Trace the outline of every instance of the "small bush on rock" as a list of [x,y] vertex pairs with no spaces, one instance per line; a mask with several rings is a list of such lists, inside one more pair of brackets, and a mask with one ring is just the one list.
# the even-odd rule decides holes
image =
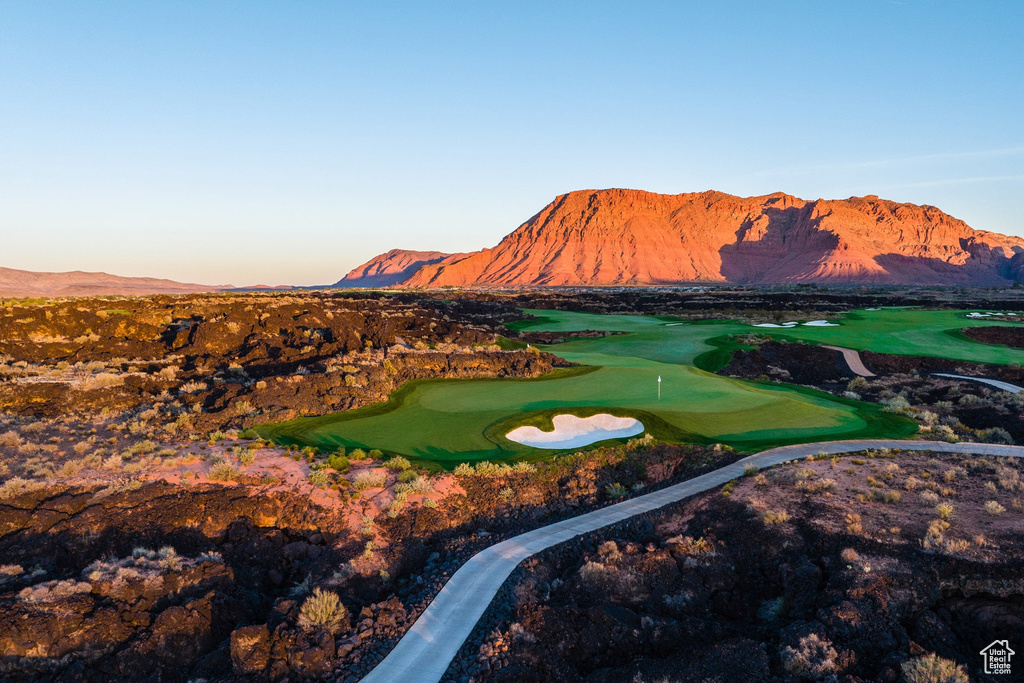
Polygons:
[[818,679],[833,673],[838,669],[837,662],[838,654],[829,641],[813,633],[802,638],[797,648],[785,647],[780,654],[784,667],[789,674],[815,679]]
[[347,615],[347,610],[336,593],[316,588],[310,596],[302,604],[298,621],[299,628],[310,631],[322,629],[333,635],[339,632]]

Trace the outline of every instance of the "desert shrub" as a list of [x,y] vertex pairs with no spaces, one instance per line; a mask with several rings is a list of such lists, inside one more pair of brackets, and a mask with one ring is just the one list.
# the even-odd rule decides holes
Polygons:
[[366,453],[363,449],[357,448],[352,450],[349,454],[349,459],[353,461],[359,461],[364,460],[368,457]]
[[752,464],[749,464],[744,467],[744,476],[754,476],[759,472],[760,468],[756,465]]
[[845,521],[848,532],[852,534],[859,534],[863,532],[862,517],[859,513],[848,513],[845,517]]
[[843,560],[850,563],[855,562],[860,560],[860,557],[856,550],[852,548],[847,548],[842,551],[840,555]]
[[26,479],[18,477],[14,477],[4,482],[0,487],[0,500],[2,500],[43,488],[44,483],[39,481]]
[[474,475],[474,470],[472,465],[468,463],[461,463],[453,469],[453,474],[457,477],[466,477]]
[[18,593],[19,600],[30,603],[41,603],[50,602],[65,597],[69,597],[73,595],[91,592],[92,587],[90,583],[77,581],[73,579],[58,581],[51,581],[25,588]]
[[969,683],[968,675],[961,666],[950,660],[939,657],[932,653],[903,663],[901,668],[908,683]]
[[628,493],[628,489],[617,481],[616,483],[610,484],[605,487],[605,492],[608,498],[615,499],[624,498]]
[[238,456],[240,461],[243,466],[249,466],[255,461],[256,455],[255,451],[250,450],[246,449],[241,452]]
[[326,485],[330,483],[330,476],[326,470],[327,469],[318,469],[310,472],[308,476],[308,480],[314,487]]
[[302,604],[298,620],[298,626],[307,631],[313,631],[322,629],[333,635],[339,632],[348,613],[337,594],[317,587],[313,592]]
[[936,512],[942,520],[947,521],[951,520],[953,516],[954,510],[953,505],[946,503],[939,503],[936,507]]
[[256,412],[256,408],[247,400],[235,401],[234,407],[237,414],[243,416],[251,415]]
[[610,597],[613,601],[618,602],[636,603],[646,599],[647,595],[642,583],[642,579],[630,569],[608,566],[599,562],[589,561],[580,568],[578,573],[581,581],[585,584]]
[[977,437],[982,443],[987,443],[1014,445],[1014,441],[1009,432],[1003,428],[997,427],[982,429],[977,432]]
[[1001,514],[1005,511],[1005,507],[1000,504],[997,501],[991,500],[984,504],[984,509],[986,513],[993,516]]
[[[384,467],[393,471],[403,471],[411,469],[411,463],[405,458],[401,456],[396,456],[384,462]],[[373,452],[371,450],[371,458]]]
[[868,381],[863,377],[856,377],[847,384],[847,390],[853,392],[862,391],[868,387]]
[[407,483],[411,482],[419,477],[420,475],[412,469],[399,472],[397,476],[398,481],[403,483]]
[[380,488],[384,486],[386,482],[386,474],[382,472],[378,472],[370,470],[365,470],[356,473],[352,480],[353,486],[359,491],[371,488]]
[[375,459],[381,459],[383,456],[383,452],[378,449],[371,449],[368,453],[368,457]]
[[939,502],[939,498],[938,494],[930,490],[926,490],[921,492],[920,497],[924,503],[933,505]]
[[224,462],[213,464],[208,474],[208,478],[213,481],[230,481],[236,479],[238,475],[238,473],[236,469],[228,463]]
[[943,478],[946,483],[952,483],[966,476],[966,471],[964,468],[957,466],[953,466],[945,471],[943,474]]
[[906,413],[910,409],[910,405],[906,398],[902,396],[896,396],[882,402],[884,406],[884,411],[900,414]]
[[838,668],[838,654],[829,641],[813,633],[800,639],[797,649],[786,646],[780,653],[783,665],[786,671],[792,675],[819,679],[835,672]]
[[124,381],[123,376],[117,374],[103,372],[91,376],[82,381],[80,388],[85,391],[88,391],[119,386],[123,385]]
[[180,385],[178,391],[183,394],[189,394],[207,390],[207,384],[204,382],[194,380],[190,380]]
[[350,460],[343,454],[338,454],[336,453],[329,456],[326,460],[327,467],[343,473],[348,471],[350,467]]
[[789,520],[790,517],[787,511],[781,511],[765,510],[761,512],[761,518],[765,525],[771,525],[780,524]]
[[969,541],[962,539],[947,539],[944,546],[946,553],[960,553],[965,552],[973,546]]
[[479,461],[474,468],[474,473],[478,476],[492,477],[500,475],[504,473],[502,466],[486,461]]
[[17,431],[10,430],[1,434],[0,435],[0,446],[4,447],[15,448],[21,446],[23,442]]
[[514,490],[510,487],[505,487],[500,490],[498,495],[501,499],[505,501],[509,501],[514,495]]

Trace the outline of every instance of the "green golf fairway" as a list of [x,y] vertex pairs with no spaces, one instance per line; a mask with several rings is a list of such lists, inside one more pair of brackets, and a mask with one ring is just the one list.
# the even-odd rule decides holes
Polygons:
[[891,354],[931,356],[982,363],[1003,364],[1024,362],[1024,350],[976,342],[959,333],[961,328],[1013,324],[966,317],[967,311],[926,311],[888,308],[876,311],[860,310],[846,314],[839,327],[756,328],[776,338],[795,339]]
[[[1024,361],[1024,351],[974,342],[958,333],[961,327],[994,324],[983,319],[967,319],[965,311],[884,310],[850,312],[834,327],[760,328],[731,321],[687,322],[648,316],[606,315],[540,310],[525,311],[537,319],[514,323],[514,329],[541,331],[599,330],[624,333],[596,339],[582,339],[544,347],[547,351],[587,367],[558,371],[537,379],[429,380],[407,383],[384,404],[316,418],[305,418],[260,428],[260,434],[277,442],[331,448],[338,446],[370,448],[446,464],[471,460],[538,459],[557,453],[512,443],[503,436],[513,428],[527,423],[551,430],[550,417],[564,411],[584,416],[600,412],[637,417],[657,439],[703,443],[721,442],[747,452],[785,443],[829,439],[909,436],[917,427],[907,419],[881,412],[880,407],[794,386],[736,380],[707,373],[692,365],[703,354],[723,356],[721,338],[748,333],[890,353],[940,356],[977,362],[1004,363]],[[660,400],[657,378],[662,377]]]

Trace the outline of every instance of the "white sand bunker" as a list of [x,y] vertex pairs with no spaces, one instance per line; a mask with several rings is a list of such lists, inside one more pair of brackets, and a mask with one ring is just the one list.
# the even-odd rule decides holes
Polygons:
[[554,429],[550,431],[543,431],[534,426],[523,426],[515,428],[506,434],[506,438],[517,443],[538,448],[549,449],[577,448],[604,440],[639,435],[645,430],[641,421],[628,417],[621,418],[605,413],[601,413],[585,418],[570,414],[560,414],[552,418]]
[[839,324],[830,322],[826,320],[815,320],[813,321],[805,322],[802,324],[806,326],[819,327],[836,327],[840,326]]
[[797,326],[799,324],[796,322],[787,322],[782,324],[768,323],[763,323],[752,325],[756,327],[767,328],[789,328]]

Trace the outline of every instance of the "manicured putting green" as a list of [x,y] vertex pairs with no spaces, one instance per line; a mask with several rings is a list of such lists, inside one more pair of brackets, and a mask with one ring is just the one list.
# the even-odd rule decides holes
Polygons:
[[[431,380],[408,383],[384,403],[358,410],[267,426],[259,431],[278,442],[331,448],[337,446],[375,448],[412,457],[448,463],[482,459],[541,458],[551,454],[509,441],[503,435],[516,426],[532,424],[551,430],[551,417],[562,412],[585,416],[599,412],[636,417],[659,439],[705,443],[720,442],[748,451],[779,444],[824,439],[908,436],[915,428],[908,420],[881,412],[877,406],[791,386],[733,380],[704,372],[693,365],[698,356],[723,353],[721,339],[729,335],[753,333],[893,353],[942,356],[979,362],[1006,363],[1024,361],[1024,351],[973,342],[957,332],[960,328],[994,323],[965,317],[967,312],[890,310],[851,312],[838,327],[757,328],[731,321],[693,323],[648,316],[601,315],[555,311],[527,311],[537,318],[515,324],[518,329],[560,332],[582,330],[598,330],[623,333],[595,339],[581,339],[549,346],[544,349],[585,366],[530,380]],[[657,377],[663,378],[659,400]]]

